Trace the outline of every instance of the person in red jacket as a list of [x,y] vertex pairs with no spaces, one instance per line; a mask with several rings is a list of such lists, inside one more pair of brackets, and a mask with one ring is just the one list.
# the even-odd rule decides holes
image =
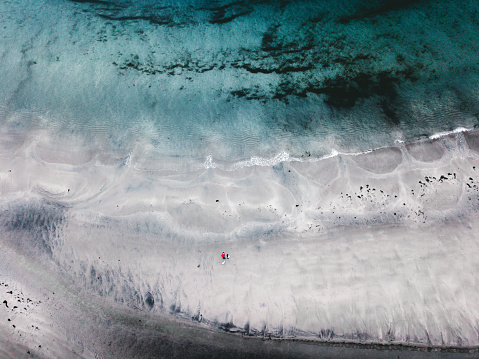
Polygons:
[[225,258],[225,252],[222,252],[221,256],[224,261]]

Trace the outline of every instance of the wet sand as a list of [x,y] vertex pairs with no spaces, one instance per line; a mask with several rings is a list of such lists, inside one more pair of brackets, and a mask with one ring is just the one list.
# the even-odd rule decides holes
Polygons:
[[[250,166],[231,171],[219,168],[205,168],[183,174],[172,171],[146,172],[140,169],[142,158],[138,152],[126,157],[108,155],[73,158],[66,152],[54,161],[48,146],[25,141],[12,148],[2,147],[0,187],[2,192],[2,295],[1,330],[6,354],[28,350],[39,357],[54,357],[70,351],[78,357],[154,357],[212,357],[229,352],[232,357],[313,357],[319,353],[327,357],[422,357],[427,354],[440,357],[477,355],[479,312],[474,304],[478,302],[479,165],[478,132],[471,131],[352,155],[342,154],[326,159],[282,162],[269,166]],[[221,265],[220,252],[230,253],[231,258]],[[81,141],[72,145],[82,149]]]

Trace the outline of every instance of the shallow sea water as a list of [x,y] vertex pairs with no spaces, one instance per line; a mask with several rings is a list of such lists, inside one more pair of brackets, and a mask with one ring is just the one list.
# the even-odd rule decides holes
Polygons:
[[38,129],[46,130],[53,139],[69,135],[86,138],[85,149],[100,141],[107,150],[128,152],[139,145],[156,160],[164,156],[177,156],[204,160],[208,155],[229,163],[258,156],[271,158],[283,150],[295,157],[312,154],[318,158],[333,151],[351,152],[389,145],[398,140],[411,140],[460,127],[471,128],[477,125],[477,67],[476,58],[477,8],[473,1],[456,5],[452,2],[388,2],[362,3],[358,1],[326,2],[307,1],[181,2],[12,1],[4,3],[2,14],[2,90],[0,94],[4,123],[24,133]]

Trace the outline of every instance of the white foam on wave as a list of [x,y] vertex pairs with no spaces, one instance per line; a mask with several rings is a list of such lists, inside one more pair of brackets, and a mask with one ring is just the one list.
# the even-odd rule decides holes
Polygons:
[[[267,158],[260,156],[253,156],[248,160],[239,161],[234,163],[229,167],[226,166],[222,169],[233,171],[245,167],[262,166],[264,167],[273,166],[283,162],[315,162],[340,156],[359,156],[374,152],[375,151],[388,148],[392,146],[400,146],[407,142],[399,139],[394,141],[394,145],[388,145],[357,151],[348,152],[346,151],[339,151],[335,149],[331,149],[331,153],[316,157],[299,157],[291,156],[287,151],[281,151],[273,157]],[[444,132],[440,132],[429,137],[430,139],[435,140],[452,134],[456,134],[475,130],[473,129],[468,129],[460,127],[452,131]],[[217,168],[218,164],[213,161],[213,155],[208,155],[203,165],[204,168]]]
[[437,133],[430,136],[429,135],[429,139],[437,139],[448,136],[448,135],[455,134],[459,133],[466,132],[473,130],[474,129],[468,129],[463,127],[459,127],[451,131],[446,131]]
[[[273,166],[279,163],[284,162],[288,162],[292,160],[290,154],[285,151],[281,151],[275,156],[271,158],[266,158],[258,156],[254,156],[247,160],[236,162],[228,169],[232,171],[240,168],[257,166],[268,167]],[[208,155],[203,165],[206,169],[210,168],[214,168],[218,167],[216,163],[214,163],[211,155]]]
[[204,163],[204,167],[207,169],[212,168],[216,168],[217,166],[213,161],[211,155],[208,155]]
[[132,159],[132,152],[129,152],[129,153],[126,159],[125,160],[124,165],[128,167],[129,167]]
[[[265,167],[273,166],[283,162],[316,162],[340,156],[350,156],[352,157],[364,155],[375,151],[392,147],[402,147],[407,141],[396,139],[393,144],[381,146],[357,151],[339,151],[333,148],[328,154],[320,156],[302,157],[293,156],[289,153],[283,150],[274,156],[269,158],[260,156],[253,156],[248,160],[244,160],[235,162],[231,165],[218,165],[218,163],[213,162],[213,155],[208,155],[203,165],[204,169],[221,167],[223,170],[232,171],[246,167],[260,166]],[[458,134],[475,130],[472,128],[459,127],[451,131],[439,132],[430,136],[429,139],[436,140],[451,135]]]
[[290,154],[284,151],[281,151],[279,154],[274,157],[270,159],[266,159],[261,157],[252,157],[250,161],[245,165],[249,166],[253,166],[257,165],[262,166],[272,166],[281,162],[288,161],[290,158]]
[[330,154],[322,157],[324,159],[335,157],[339,155],[339,152],[333,149]]

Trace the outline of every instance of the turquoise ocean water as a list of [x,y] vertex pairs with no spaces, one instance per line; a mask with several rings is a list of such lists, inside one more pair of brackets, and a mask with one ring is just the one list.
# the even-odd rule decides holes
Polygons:
[[476,2],[382,1],[246,1],[232,2],[210,1],[4,1],[1,13],[1,80],[0,103],[4,130],[26,133],[44,128],[54,138],[69,135],[86,137],[85,147],[101,144],[103,150],[129,152],[140,144],[142,153],[154,162],[170,156],[203,163],[208,156],[225,166],[257,156],[270,159],[283,151],[294,157],[327,155],[332,151],[355,152],[392,144],[397,140],[409,141],[460,127],[471,128],[478,125],[478,23]]

